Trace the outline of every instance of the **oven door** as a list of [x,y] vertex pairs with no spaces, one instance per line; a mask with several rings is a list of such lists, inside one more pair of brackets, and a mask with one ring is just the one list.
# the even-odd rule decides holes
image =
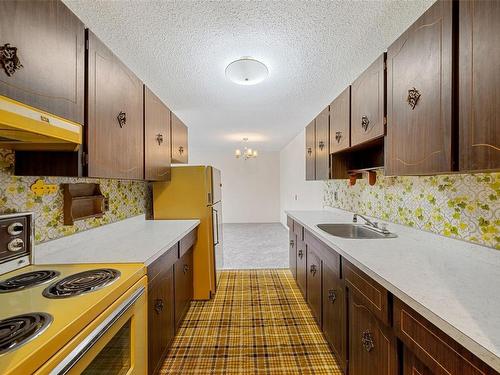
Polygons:
[[147,373],[147,311],[146,282],[144,277],[121,297],[97,319],[87,327],[34,374],[97,374],[118,375],[133,374],[142,375]]

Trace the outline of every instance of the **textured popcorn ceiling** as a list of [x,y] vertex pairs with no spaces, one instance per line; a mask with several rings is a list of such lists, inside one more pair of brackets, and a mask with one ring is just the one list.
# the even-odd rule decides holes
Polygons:
[[[148,86],[150,86],[189,127],[191,147],[232,150],[243,136],[248,136],[253,146],[262,151],[281,149],[318,113],[363,70],[422,13],[432,4],[432,0],[408,1],[276,1],[215,2],[195,1],[115,1],[63,0]],[[270,68],[270,78],[257,86],[238,86],[226,80],[224,70],[228,63],[243,56],[251,56],[264,62]]]

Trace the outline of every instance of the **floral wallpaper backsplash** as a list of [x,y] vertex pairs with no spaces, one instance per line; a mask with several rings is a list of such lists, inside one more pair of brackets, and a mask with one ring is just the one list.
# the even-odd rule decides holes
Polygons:
[[461,174],[414,177],[387,177],[378,171],[376,185],[370,186],[366,178],[357,180],[355,186],[348,186],[347,180],[333,180],[325,181],[324,198],[324,205],[364,214],[392,222],[487,246],[500,250],[500,173]]
[[[25,211],[33,211],[35,223],[35,242],[38,243],[72,234],[77,232],[145,213],[147,183],[140,181],[80,178],[50,177],[19,177],[13,175],[14,156],[12,151],[0,149],[0,213],[5,213]],[[72,226],[63,226],[63,196],[58,184],[65,183],[74,183],[77,182],[88,182],[99,183],[103,195],[109,198],[109,210],[100,218],[91,218],[75,222]],[[46,184],[54,184],[58,186],[54,193],[37,197],[30,188],[37,180],[41,180]]]

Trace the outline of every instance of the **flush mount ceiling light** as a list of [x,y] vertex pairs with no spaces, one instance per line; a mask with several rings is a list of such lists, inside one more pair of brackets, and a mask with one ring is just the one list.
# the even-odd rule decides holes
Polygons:
[[259,61],[250,57],[243,57],[239,59],[232,62],[226,67],[225,72],[227,78],[233,82],[237,84],[244,85],[253,85],[257,84],[261,82],[268,77],[269,71],[266,65]]

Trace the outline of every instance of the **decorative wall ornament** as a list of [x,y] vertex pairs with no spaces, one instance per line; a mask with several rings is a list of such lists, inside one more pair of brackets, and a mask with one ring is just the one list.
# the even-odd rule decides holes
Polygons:
[[117,118],[120,128],[123,128],[124,125],[126,125],[126,113],[122,111],[120,111],[120,112],[117,116]]
[[13,75],[16,71],[21,69],[23,66],[20,61],[19,57],[17,55],[17,48],[12,46],[8,43],[7,43],[0,47],[0,62],[5,72],[9,77]]
[[408,90],[408,94],[407,101],[411,108],[414,110],[416,106],[421,95],[418,90],[414,87],[413,88]]
[[324,206],[334,207],[375,217],[388,221],[494,248],[500,251],[500,173],[456,174],[451,175],[423,176],[385,177],[382,171],[377,171],[377,183],[372,187],[366,179],[359,179],[355,186],[349,186],[347,180],[329,180],[325,182],[324,195]]
[[31,185],[30,189],[36,196],[40,196],[49,195],[57,193],[57,192],[59,188],[57,184],[46,184],[44,180],[42,179],[38,179]]

